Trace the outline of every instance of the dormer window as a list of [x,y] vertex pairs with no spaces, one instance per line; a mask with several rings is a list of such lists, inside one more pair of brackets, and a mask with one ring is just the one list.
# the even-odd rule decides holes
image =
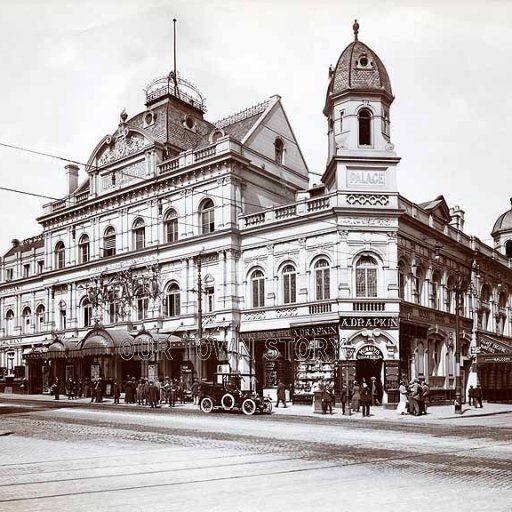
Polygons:
[[373,67],[373,61],[370,60],[366,54],[362,54],[359,58],[357,62],[357,68],[362,69],[372,69]]
[[283,165],[284,157],[284,143],[282,139],[278,137],[275,141],[274,143],[275,151],[275,162],[279,165]]
[[188,116],[186,116],[184,120],[184,126],[189,130],[194,130],[196,124],[194,119],[192,117]]
[[149,111],[144,116],[144,127],[147,127],[153,125],[155,121],[155,115],[153,112]]
[[369,109],[364,108],[359,111],[358,117],[359,131],[359,146],[371,146],[371,127],[372,115]]

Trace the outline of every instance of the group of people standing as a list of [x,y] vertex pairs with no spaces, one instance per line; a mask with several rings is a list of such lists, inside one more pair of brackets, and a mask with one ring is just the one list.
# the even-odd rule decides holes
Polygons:
[[402,379],[399,387],[400,399],[396,410],[400,415],[409,414],[418,416],[427,414],[428,406],[430,403],[430,387],[423,379],[421,382],[415,378],[408,383],[406,379]]
[[[366,417],[370,416],[370,405],[380,405],[378,385],[375,377],[371,377],[369,384],[364,377],[361,381],[361,385],[357,380],[353,382],[349,389],[349,399],[351,408],[353,412],[362,412],[362,416]],[[343,412],[345,412],[345,408],[343,406]],[[346,393],[345,395],[345,402],[346,400]]]
[[184,405],[187,396],[191,396],[194,404],[198,404],[199,388],[199,384],[196,378],[189,388],[183,378],[177,379],[172,379],[168,378],[151,380],[142,378],[137,381],[134,377],[128,376],[124,384],[125,398],[125,403],[149,406],[153,408],[157,407],[161,407],[161,404],[167,404],[171,407],[175,407],[178,402]]

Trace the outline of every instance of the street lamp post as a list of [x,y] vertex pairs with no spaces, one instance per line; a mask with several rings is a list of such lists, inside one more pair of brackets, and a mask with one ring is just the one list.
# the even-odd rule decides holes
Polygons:
[[455,387],[455,393],[454,410],[455,414],[462,414],[462,402],[461,383],[460,360],[461,351],[460,350],[460,297],[461,289],[460,282],[458,282],[455,292],[455,310],[456,315],[455,336],[456,337],[455,344],[455,370],[456,374]]

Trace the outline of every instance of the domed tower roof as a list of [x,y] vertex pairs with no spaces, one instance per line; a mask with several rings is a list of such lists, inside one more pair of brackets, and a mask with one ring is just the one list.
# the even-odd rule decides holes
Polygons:
[[491,232],[491,237],[497,235],[502,232],[508,231],[512,231],[512,197],[511,200],[511,209],[502,214],[496,221]]
[[327,98],[348,92],[360,91],[366,93],[376,92],[386,95],[391,103],[394,99],[393,97],[390,79],[386,69],[377,54],[365,44],[358,40],[358,35],[359,25],[356,19],[353,26],[354,32],[354,41],[347,46],[340,56],[335,68],[330,70],[330,81],[327,94]]

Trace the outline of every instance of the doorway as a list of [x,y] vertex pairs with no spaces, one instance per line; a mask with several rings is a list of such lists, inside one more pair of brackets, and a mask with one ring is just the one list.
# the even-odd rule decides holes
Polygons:
[[381,377],[382,365],[383,361],[380,359],[361,359],[356,361],[356,379],[359,384],[361,384],[364,378],[366,382],[370,387],[371,378],[375,377],[376,380],[377,392],[378,401],[382,403],[383,389]]

